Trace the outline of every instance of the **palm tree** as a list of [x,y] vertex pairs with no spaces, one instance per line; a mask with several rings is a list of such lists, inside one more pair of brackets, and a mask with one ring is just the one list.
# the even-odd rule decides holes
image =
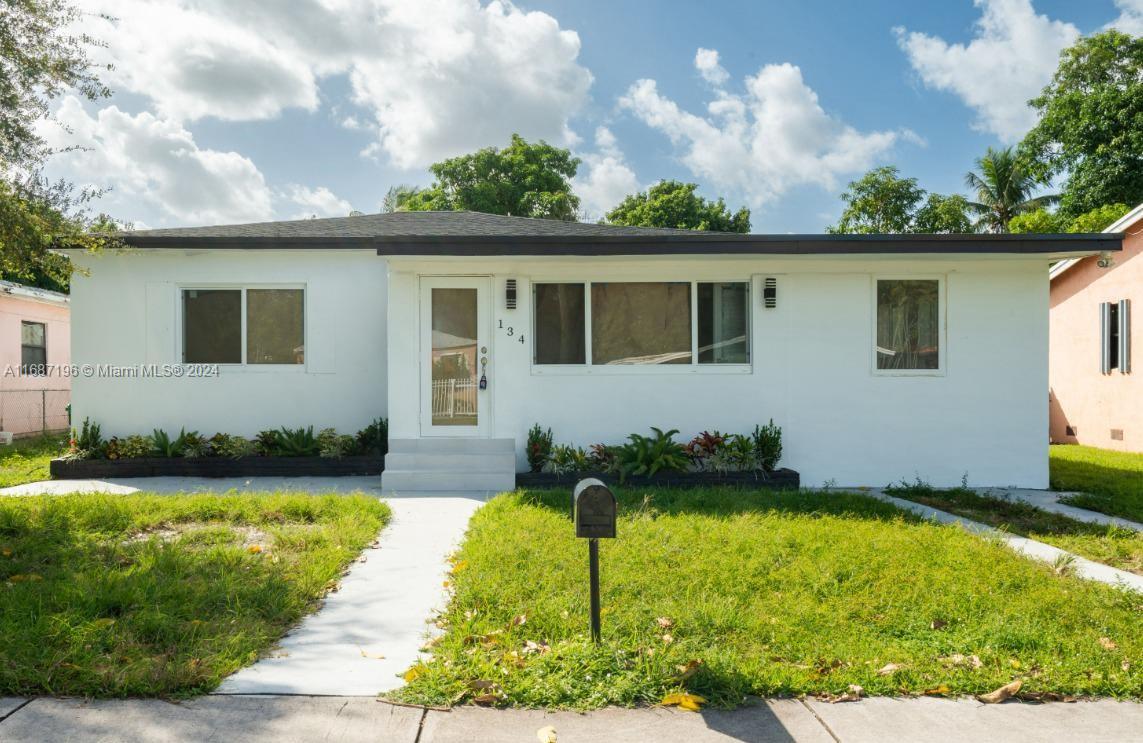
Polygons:
[[984,231],[999,233],[1008,232],[1008,222],[1016,215],[1046,207],[1058,201],[1059,195],[1043,195],[1029,198],[1031,193],[1042,183],[1028,172],[1012,147],[997,150],[989,147],[984,156],[977,159],[976,163],[980,173],[970,172],[965,176],[966,186],[975,193],[976,202],[970,201],[968,207],[977,215],[976,228]]

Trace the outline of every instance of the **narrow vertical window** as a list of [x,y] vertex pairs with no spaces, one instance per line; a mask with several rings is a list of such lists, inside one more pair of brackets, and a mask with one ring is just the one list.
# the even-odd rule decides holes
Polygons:
[[21,325],[21,375],[28,376],[41,376],[46,374],[46,324],[37,322],[23,321]]
[[585,286],[581,283],[539,283],[534,286],[534,364],[581,365],[586,363]]
[[938,280],[876,280],[876,370],[936,370],[940,368],[940,293]]
[[1121,299],[1118,304],[1118,341],[1119,349],[1118,360],[1121,373],[1126,374],[1131,372],[1130,355],[1131,351],[1130,342],[1131,337],[1130,322],[1130,299]]
[[745,282],[723,283],[698,282],[697,287],[697,314],[698,360],[699,364],[745,364],[750,362],[749,325],[750,300],[749,295],[749,284]]

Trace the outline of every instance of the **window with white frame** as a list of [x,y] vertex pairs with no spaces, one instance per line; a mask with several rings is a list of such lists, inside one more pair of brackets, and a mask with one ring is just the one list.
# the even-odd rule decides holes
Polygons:
[[560,283],[538,282],[533,285],[534,331],[534,364],[539,365],[581,365],[604,366],[749,364],[750,282],[667,281],[663,282],[584,282]]
[[304,363],[304,290],[300,288],[256,287],[225,288],[186,288],[182,290],[182,354],[184,363],[253,364],[299,365]]
[[41,376],[45,374],[47,361],[46,348],[46,324],[39,322],[21,321],[21,374],[27,376]]
[[941,367],[941,287],[939,279],[877,279],[875,283],[876,316],[875,367],[877,371],[938,371]]

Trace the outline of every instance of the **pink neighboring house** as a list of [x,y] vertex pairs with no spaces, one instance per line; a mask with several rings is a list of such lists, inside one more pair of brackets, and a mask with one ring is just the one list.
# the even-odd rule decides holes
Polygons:
[[68,295],[0,280],[0,431],[18,436],[36,434],[44,430],[65,430],[68,426],[66,407],[70,399],[71,378],[63,373],[33,375],[20,373],[24,364],[70,365],[70,311]]
[[1138,206],[1104,231],[1124,233],[1123,251],[1104,261],[1098,256],[1064,260],[1050,270],[1050,439],[1057,443],[1076,443],[1114,450],[1143,452],[1143,359],[1132,358],[1134,349],[1143,349],[1143,319],[1132,315],[1143,311],[1143,205]]

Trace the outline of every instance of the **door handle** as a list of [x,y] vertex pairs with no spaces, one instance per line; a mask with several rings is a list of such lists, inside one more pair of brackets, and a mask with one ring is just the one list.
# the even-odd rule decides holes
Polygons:
[[483,390],[487,389],[488,381],[487,383],[486,369],[488,361],[487,356],[482,356],[480,360],[481,366],[481,376],[479,382],[479,389]]

